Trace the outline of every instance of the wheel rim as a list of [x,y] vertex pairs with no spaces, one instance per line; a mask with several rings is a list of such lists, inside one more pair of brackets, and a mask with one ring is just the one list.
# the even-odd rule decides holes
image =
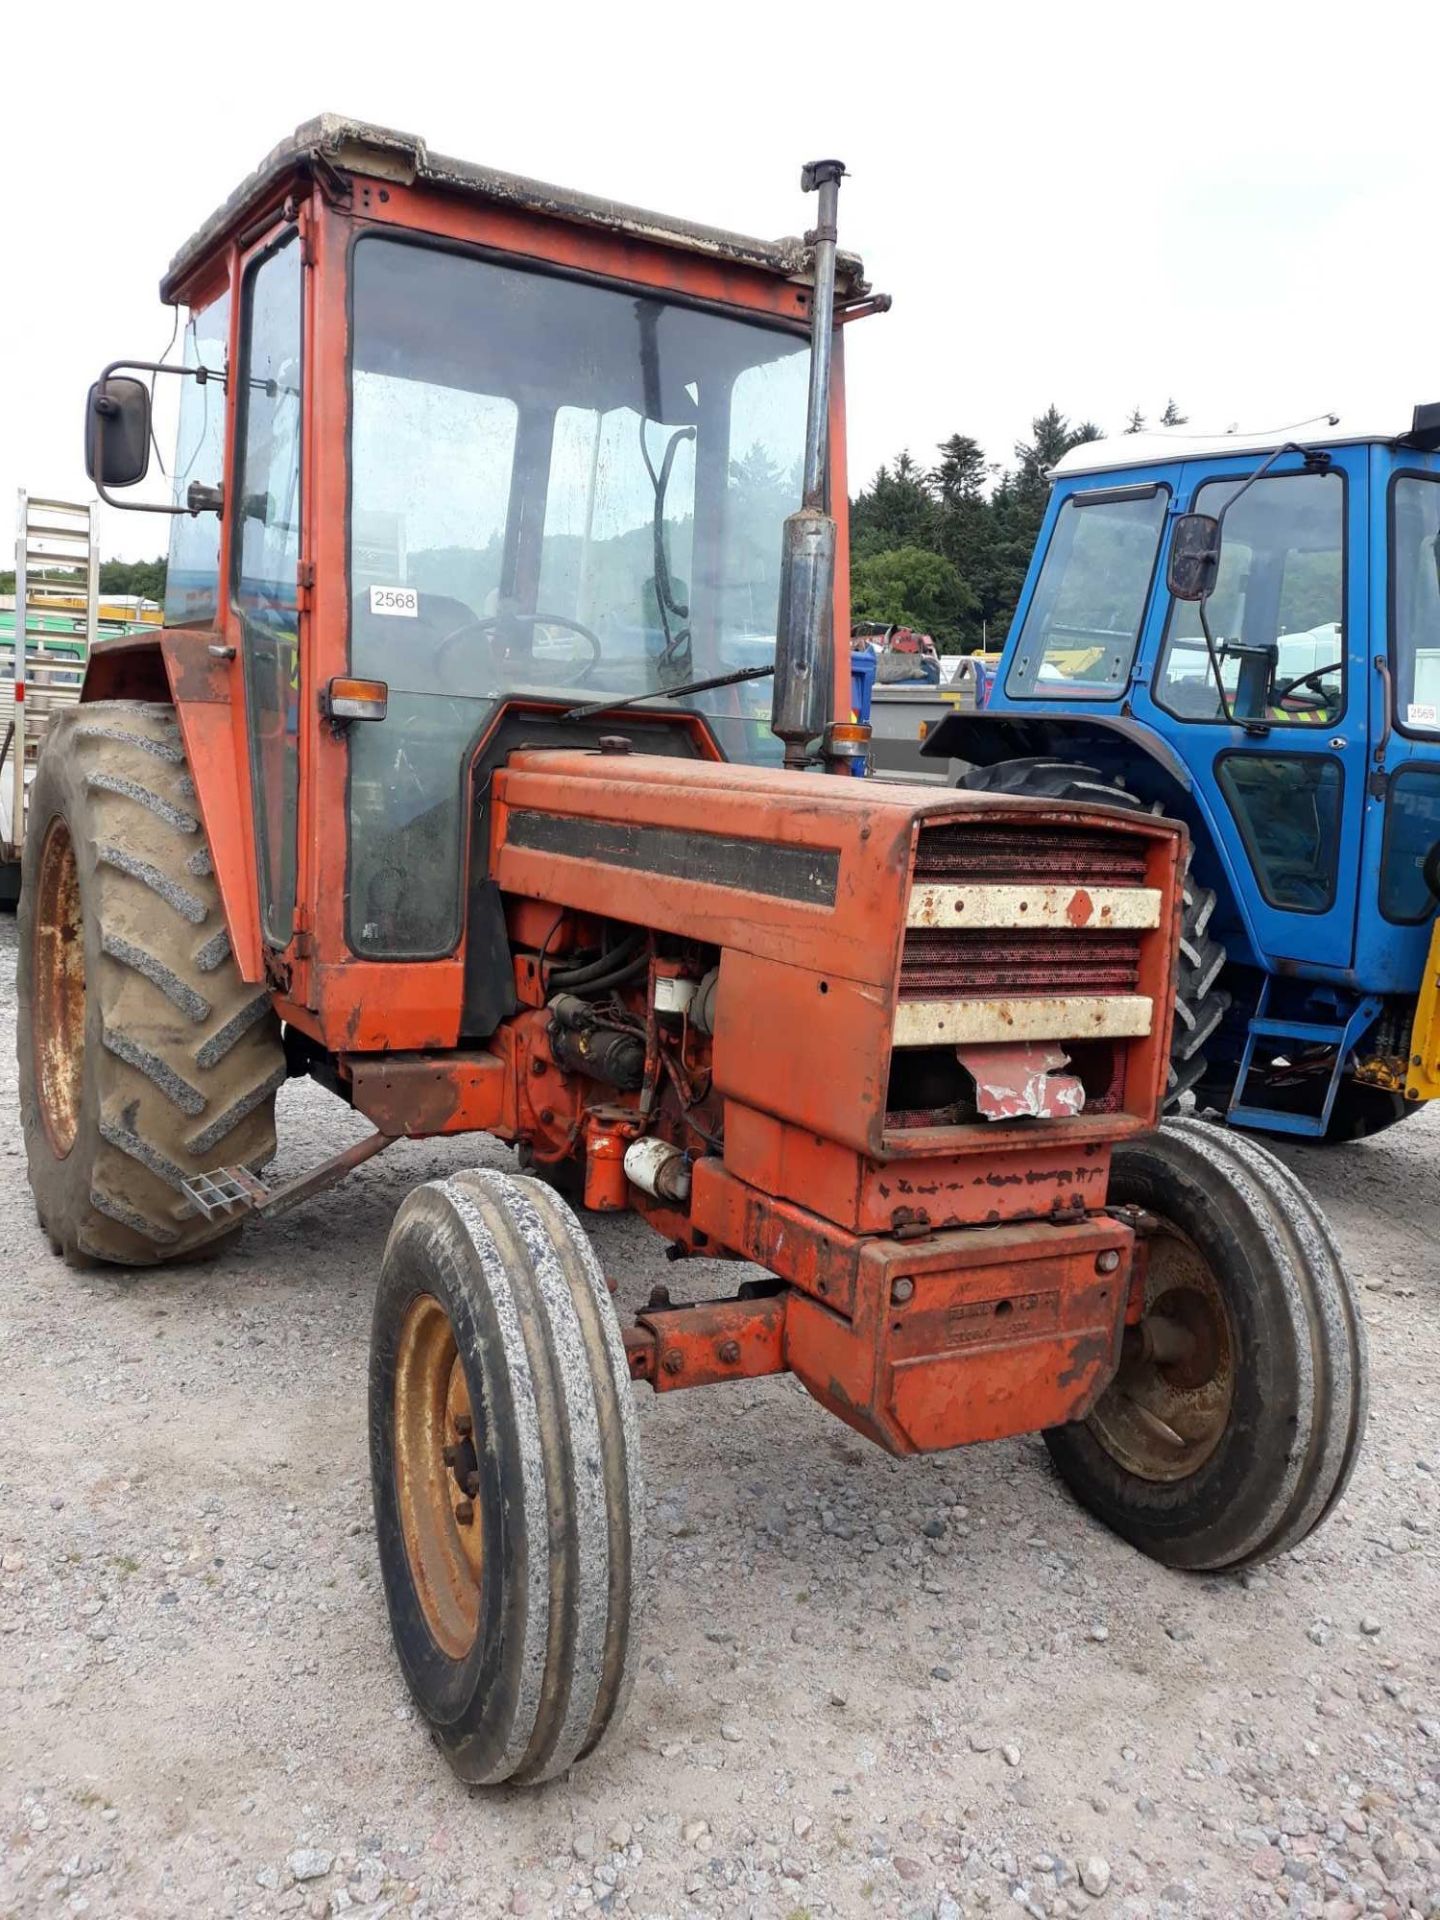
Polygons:
[[1127,1328],[1120,1370],[1087,1422],[1091,1434],[1120,1466],[1149,1482],[1181,1481],[1199,1470],[1217,1449],[1230,1419],[1234,1396],[1236,1343],[1228,1309],[1217,1278],[1193,1241],[1163,1220],[1148,1241],[1144,1309],[1139,1327]]
[[468,1388],[448,1313],[437,1298],[422,1294],[410,1304],[399,1337],[394,1395],[395,1481],[403,1537],[412,1578],[425,1620],[437,1645],[452,1659],[463,1659],[475,1642],[479,1620],[483,1543],[474,1429]]
[[40,856],[34,943],[34,1039],[39,1110],[48,1140],[57,1157],[64,1158],[73,1147],[78,1131],[83,1082],[86,1012],[86,989],[82,910],[77,866],[71,835],[64,821],[56,817],[48,828]]

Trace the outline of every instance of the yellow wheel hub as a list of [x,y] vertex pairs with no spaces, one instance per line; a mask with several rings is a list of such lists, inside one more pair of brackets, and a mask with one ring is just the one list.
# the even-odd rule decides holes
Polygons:
[[483,1532],[473,1415],[453,1328],[443,1304],[431,1295],[419,1295],[409,1307],[399,1336],[394,1391],[395,1476],[400,1520],[411,1573],[424,1616],[436,1644],[453,1660],[460,1660],[472,1649],[478,1629],[483,1559]]

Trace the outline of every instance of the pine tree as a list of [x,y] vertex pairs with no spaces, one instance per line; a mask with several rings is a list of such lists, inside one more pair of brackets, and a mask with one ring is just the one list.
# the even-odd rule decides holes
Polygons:
[[1176,427],[1188,424],[1189,416],[1179,412],[1175,400],[1170,397],[1161,416],[1161,425],[1165,427]]
[[1133,435],[1143,433],[1146,427],[1146,421],[1140,409],[1136,407],[1131,412],[1128,423],[1124,430],[1125,435]]

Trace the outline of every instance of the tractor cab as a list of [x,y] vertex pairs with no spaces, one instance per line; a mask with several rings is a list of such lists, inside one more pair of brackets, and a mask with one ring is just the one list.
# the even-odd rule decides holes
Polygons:
[[[154,372],[183,374],[164,641],[98,659],[88,699],[165,677],[160,656],[183,655],[246,746],[237,791],[222,754],[196,758],[206,808],[246,821],[216,853],[230,919],[261,943],[240,961],[315,1013],[332,1039],[366,1004],[352,961],[427,964],[397,979],[404,1045],[488,1032],[508,1005],[508,960],[484,973],[476,955],[503,953],[495,903],[468,873],[486,836],[488,772],[519,742],[594,746],[607,702],[637,703],[627,722],[637,748],[743,763],[780,763],[771,699],[784,523],[802,504],[814,250],[798,239],[763,243],[432,155],[420,140],[324,115],[283,143],[173,259],[160,294],[186,311],[184,368],[115,363],[93,390],[86,421],[92,468],[104,494],[143,475]],[[860,262],[838,256],[835,303],[841,319],[865,303]],[[842,434],[833,434],[821,498],[845,504]],[[823,689],[819,722],[849,717],[848,686]],[[843,566],[836,618],[847,619]]]
[[992,782],[1018,757],[1081,768],[1091,781],[1187,821],[1194,843],[1193,882],[1209,906],[1204,951],[1224,952],[1215,980],[1196,979],[1203,1068],[1176,1077],[1225,1112],[1277,1131],[1330,1131],[1335,1100],[1397,1118],[1405,1109],[1414,1000],[1425,968],[1435,903],[1426,862],[1440,839],[1440,430],[1424,407],[1409,432],[1357,433],[1335,421],[1301,443],[1261,437],[1130,436],[1076,447],[1056,465],[1052,497],[985,714],[953,716],[923,749],[972,763],[965,784]]

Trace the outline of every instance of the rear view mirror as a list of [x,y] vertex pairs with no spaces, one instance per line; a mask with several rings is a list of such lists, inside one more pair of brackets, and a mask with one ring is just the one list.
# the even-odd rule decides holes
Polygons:
[[111,374],[92,385],[87,399],[85,431],[85,459],[88,476],[99,488],[132,486],[144,478],[148,468],[150,433],[150,395],[145,383],[132,377]]
[[1167,585],[1171,595],[1182,602],[1201,602],[1213,592],[1218,574],[1220,551],[1220,521],[1213,516],[1197,513],[1187,513],[1177,517],[1172,536],[1167,571]]

